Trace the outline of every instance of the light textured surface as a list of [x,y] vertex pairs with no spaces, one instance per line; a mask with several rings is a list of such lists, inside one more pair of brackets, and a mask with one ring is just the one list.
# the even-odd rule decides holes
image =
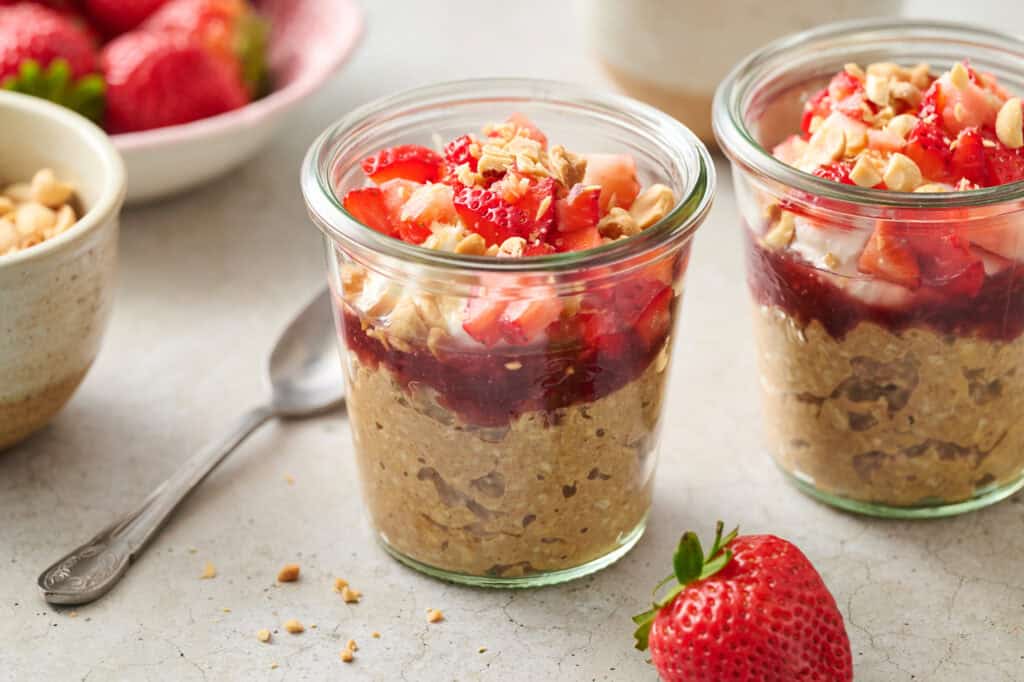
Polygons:
[[[845,515],[816,504],[788,487],[760,448],[755,370],[736,213],[724,165],[718,206],[698,237],[680,332],[650,533],[630,556],[601,575],[559,588],[514,593],[467,590],[420,577],[390,560],[372,541],[356,489],[348,428],[341,416],[264,427],[198,490],[116,590],[99,603],[70,612],[45,607],[33,584],[38,571],[139,500],[192,452],[263,395],[260,366],[279,328],[323,281],[320,245],[297,193],[296,169],[308,143],[330,120],[370,97],[427,81],[472,75],[519,74],[601,82],[579,46],[566,3],[521,3],[522,9],[499,20],[495,5],[404,3],[374,1],[370,9],[368,38],[354,61],[270,149],[237,175],[183,198],[126,213],[122,237],[123,267],[113,324],[97,365],[65,413],[44,433],[0,458],[0,680],[525,680],[654,680],[654,672],[631,646],[629,615],[644,606],[650,587],[667,572],[673,543],[687,527],[709,532],[718,517],[740,523],[746,532],[773,532],[797,542],[818,566],[846,616],[859,681],[1012,682],[1024,678],[1023,506],[1020,498],[960,519],[923,523],[882,522]],[[343,576],[364,593],[362,604],[346,605],[330,590],[333,576]],[[275,586],[276,570],[294,560],[304,569],[299,583]],[[350,637],[360,643],[354,664],[343,664],[337,656]],[[303,621],[307,632],[289,636],[281,626],[290,617]],[[198,579],[207,559],[218,568],[215,580]],[[446,620],[428,625],[426,609],[441,608]],[[260,628],[278,630],[270,644],[256,641]],[[462,46],[457,56],[446,35]]]

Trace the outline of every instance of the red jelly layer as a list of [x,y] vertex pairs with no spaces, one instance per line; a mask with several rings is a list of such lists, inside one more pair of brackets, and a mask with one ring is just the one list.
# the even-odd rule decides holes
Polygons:
[[[578,339],[540,349],[536,347],[456,350],[443,351],[439,359],[425,348],[415,348],[409,353],[387,349],[377,340],[368,336],[353,311],[342,309],[343,333],[349,352],[354,352],[364,365],[388,369],[407,390],[412,383],[429,386],[437,392],[439,403],[466,423],[489,427],[503,426],[526,412],[547,411],[550,425],[558,424],[555,410],[598,400],[638,378],[660,352],[667,334],[662,334],[659,339],[645,339],[633,330],[598,338],[593,345],[585,345]],[[674,319],[677,296],[670,305],[670,316]]]
[[921,290],[910,304],[894,308],[871,305],[853,297],[818,275],[814,268],[791,253],[770,251],[751,240],[747,229],[748,282],[754,298],[759,304],[777,306],[805,325],[816,319],[835,339],[841,339],[862,321],[871,322],[896,333],[912,327],[929,327],[940,333],[961,336],[973,335],[993,340],[1009,341],[1019,337],[1024,329],[1024,268],[1013,266],[995,275],[987,277],[977,296],[949,296]]

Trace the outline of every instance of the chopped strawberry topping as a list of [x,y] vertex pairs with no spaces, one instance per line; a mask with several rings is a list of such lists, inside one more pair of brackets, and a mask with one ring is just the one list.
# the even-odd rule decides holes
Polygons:
[[384,149],[363,160],[361,165],[364,172],[370,179],[379,184],[395,178],[400,178],[421,183],[437,181],[441,173],[442,159],[437,153],[423,146],[409,144]]
[[949,175],[949,166],[951,154],[948,138],[936,124],[920,120],[907,136],[907,144],[903,153],[917,164],[924,177],[939,181],[947,179]]
[[590,228],[578,229],[572,232],[560,233],[555,240],[555,245],[558,250],[567,252],[572,251],[580,251],[601,246],[603,243],[602,237],[596,227],[588,227]]
[[506,307],[500,319],[501,330],[505,340],[512,344],[523,345],[530,343],[539,337],[547,327],[558,320],[563,306],[562,301],[552,291],[549,296],[530,300],[519,300],[509,303]]
[[637,179],[636,163],[632,156],[621,154],[591,154],[586,156],[587,162],[583,183],[587,185],[596,185],[601,187],[600,198],[600,208],[602,215],[614,206],[629,208],[640,191],[640,185]]
[[949,166],[952,179],[966,178],[971,182],[981,186],[989,185],[989,172],[986,149],[983,143],[984,138],[978,128],[964,128],[958,135]]
[[502,327],[498,324],[506,307],[506,301],[494,301],[482,296],[468,299],[463,317],[463,329],[475,340],[487,346],[492,346],[502,339]]
[[444,148],[444,159],[454,166],[465,164],[469,164],[470,170],[477,171],[478,159],[470,153],[470,146],[475,143],[474,138],[469,135],[462,135],[450,141]]
[[652,347],[663,340],[671,328],[672,319],[670,307],[674,291],[669,287],[663,287],[643,310],[637,320],[635,326],[635,331],[648,347]]
[[467,228],[483,237],[488,244],[499,244],[509,237],[518,236],[522,237],[526,236],[532,223],[531,216],[521,209],[506,202],[495,192],[477,187],[462,187],[455,192],[454,199],[455,210]]
[[531,184],[524,195],[520,197],[515,206],[525,212],[530,220],[529,234],[531,238],[542,238],[547,234],[555,219],[555,200],[557,188],[556,183],[552,178],[545,178]]
[[600,219],[600,201],[601,187],[593,185],[585,185],[577,182],[570,190],[567,196],[557,201],[555,208],[555,217],[557,228],[560,232],[570,232],[596,226]]
[[1024,180],[1024,147],[1016,149],[1009,149],[1001,145],[996,148],[988,150],[987,162],[989,167],[989,174],[995,184],[1005,184]]
[[969,243],[952,229],[945,229],[938,233],[908,235],[908,242],[917,254],[920,267],[922,283],[949,296],[962,296],[973,297],[978,293],[984,283],[985,273],[983,262],[979,256],[970,249]]
[[808,138],[811,134],[810,127],[814,118],[818,117],[824,119],[828,117],[831,112],[828,87],[820,90],[805,103],[801,123],[801,130]]
[[859,271],[873,275],[890,282],[913,289],[919,288],[921,281],[921,274],[916,256],[903,237],[897,235],[888,223],[881,223],[875,230],[861,254],[858,263]]
[[851,172],[853,167],[853,163],[849,161],[841,161],[822,166],[814,169],[813,175],[842,184],[853,185],[855,184],[851,178]]
[[374,187],[368,187],[349,191],[343,200],[343,204],[347,211],[361,223],[377,231],[393,237],[395,234],[384,198],[384,194],[380,188]]

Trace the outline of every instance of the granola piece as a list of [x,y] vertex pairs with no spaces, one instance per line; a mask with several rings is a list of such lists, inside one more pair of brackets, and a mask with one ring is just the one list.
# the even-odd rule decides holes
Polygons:
[[300,566],[294,563],[290,563],[281,568],[277,576],[277,582],[293,582],[297,581],[300,575]]

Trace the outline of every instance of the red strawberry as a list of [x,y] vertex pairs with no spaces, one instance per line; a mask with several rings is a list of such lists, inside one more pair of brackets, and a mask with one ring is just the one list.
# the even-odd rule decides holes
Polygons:
[[948,138],[936,124],[920,120],[907,136],[907,144],[903,153],[910,158],[917,164],[925,178],[934,181],[941,181],[948,178],[951,152]]
[[898,234],[890,223],[879,223],[858,259],[858,267],[861,272],[873,275],[890,282],[913,289],[919,288],[921,281],[921,273],[916,256],[904,237]]
[[476,144],[474,138],[469,135],[463,135],[450,141],[444,148],[444,159],[453,166],[458,166],[464,163],[468,164],[472,172],[477,170],[478,159],[471,154],[469,149],[472,144]]
[[83,4],[90,21],[102,31],[107,37],[113,37],[132,30],[137,27],[164,4],[168,0],[84,0]]
[[580,251],[598,247],[604,243],[599,231],[596,227],[591,227],[564,233],[559,233],[555,240],[555,245],[559,250],[567,252],[572,251]]
[[555,221],[559,232],[570,232],[595,226],[600,219],[600,201],[601,187],[594,185],[585,185],[578,183],[573,186],[565,197],[557,200],[555,207]]
[[551,324],[559,319],[562,309],[562,301],[551,291],[550,295],[528,300],[517,300],[508,304],[500,319],[501,328],[505,339],[510,343],[518,345],[524,345],[533,342]]
[[492,346],[502,338],[502,328],[500,324],[501,315],[505,310],[507,303],[503,301],[493,301],[485,297],[469,298],[463,315],[463,328],[472,338],[487,346]]
[[498,194],[490,190],[477,187],[462,187],[456,190],[453,202],[456,210],[464,225],[470,230],[483,236],[488,244],[500,244],[507,238],[515,236],[526,237],[533,220],[525,211],[504,201]]
[[343,204],[346,210],[359,222],[377,231],[393,237],[395,233],[389,213],[384,192],[377,186],[350,190],[343,199]]
[[963,296],[972,297],[977,295],[984,283],[985,273],[983,261],[970,247],[969,242],[954,231],[948,229],[937,233],[921,234],[908,234],[906,238],[907,242],[917,255],[917,260],[920,267],[922,284],[937,290],[948,296]]
[[853,185],[855,184],[851,178],[851,173],[854,164],[850,161],[840,161],[817,167],[813,171],[813,175],[842,184]]
[[113,133],[123,133],[181,124],[209,117],[242,107],[249,101],[243,86],[227,67],[204,48],[182,36],[135,31],[116,38],[104,48],[101,57],[107,81],[107,129]]
[[96,48],[87,31],[65,14],[31,2],[23,2],[7,7],[0,7],[0,81],[5,81],[8,77],[17,76],[21,65],[28,60],[33,60],[44,69],[57,59],[64,59],[68,64],[72,77],[77,78],[96,71]]
[[987,160],[990,177],[994,186],[1024,180],[1024,148],[1010,149],[1000,144],[996,148],[988,149]]
[[660,290],[642,311],[637,319],[634,327],[637,334],[643,341],[648,348],[652,348],[664,340],[671,328],[672,323],[671,304],[673,296],[673,291],[671,287],[664,286]]
[[723,538],[723,525],[718,522],[714,544],[706,556],[695,533],[689,531],[681,539],[674,557],[674,574],[663,582],[678,582],[650,611],[634,617],[638,650],[650,649],[652,661],[664,682],[742,682],[785,681],[852,682],[852,656],[842,617],[832,595],[807,557],[793,544],[773,535],[737,536],[737,529]]
[[440,173],[442,161],[441,157],[429,148],[412,144],[407,144],[384,149],[363,160],[361,165],[365,174],[378,184],[397,178],[423,183],[436,181]]
[[829,91],[826,86],[812,96],[805,104],[801,121],[801,129],[806,136],[810,137],[811,133],[810,128],[812,120],[816,117],[823,119],[827,118],[831,112],[831,101],[828,97]]
[[147,31],[183,34],[199,42],[228,65],[245,85],[252,99],[258,97],[268,89],[267,48],[269,30],[266,21],[253,11],[246,0],[170,0],[144,22],[143,27]]
[[556,181],[551,178],[545,178],[530,184],[526,192],[514,205],[526,213],[530,219],[529,238],[543,238],[548,232],[555,219],[556,201]]
[[971,182],[983,187],[989,185],[989,171],[987,150],[983,144],[984,139],[979,129],[971,126],[960,131],[950,159],[949,171],[953,179],[967,178]]

